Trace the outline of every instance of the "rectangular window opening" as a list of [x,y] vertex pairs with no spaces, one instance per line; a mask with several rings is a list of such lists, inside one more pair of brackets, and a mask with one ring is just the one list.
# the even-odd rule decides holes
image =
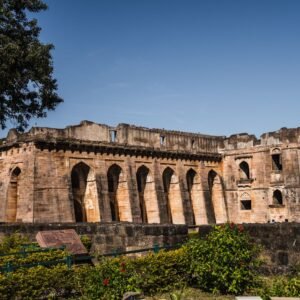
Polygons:
[[195,147],[195,140],[193,138],[191,141],[191,148],[194,149]]
[[251,200],[241,200],[241,210],[250,210],[252,209]]
[[273,154],[272,157],[272,170],[278,171],[282,171],[281,155],[279,154]]
[[110,130],[110,141],[112,142],[116,142],[117,135],[117,131],[115,130]]
[[165,145],[165,136],[160,136],[160,145]]

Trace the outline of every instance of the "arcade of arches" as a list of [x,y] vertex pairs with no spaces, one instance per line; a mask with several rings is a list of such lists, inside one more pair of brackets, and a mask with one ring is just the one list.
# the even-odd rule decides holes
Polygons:
[[25,133],[19,133],[15,130],[10,130],[6,138],[0,140],[0,222],[46,223],[83,222],[124,222],[158,224],[178,224],[197,225],[229,222],[242,223],[300,222],[300,128],[289,129],[283,128],[278,131],[264,134],[258,139],[254,135],[242,134],[227,136],[213,136],[196,133],[152,129],[126,124],[112,126],[85,121],[79,124],[61,129],[35,127]]
[[[226,222],[225,199],[219,196],[223,195],[220,176],[215,171],[211,171],[208,175],[207,180],[209,187],[209,193],[204,192],[200,177],[194,169],[190,169],[186,172],[186,176],[181,183],[174,169],[170,167],[166,167],[161,175],[161,179],[163,187],[163,196],[159,204],[159,189],[160,181],[156,180],[149,168],[142,164],[136,171],[135,180],[135,185],[138,196],[138,203],[137,207],[140,215],[140,222],[145,223],[164,223],[197,225],[209,223],[219,223]],[[133,222],[131,202],[130,197],[131,193],[126,176],[122,168],[117,164],[112,164],[108,169],[106,176],[107,181],[105,186],[98,187],[95,173],[89,165],[83,162],[80,162],[73,166],[71,173],[72,200],[74,213],[74,218],[76,222],[97,222],[102,221],[102,216],[106,214],[99,211],[106,205],[101,205],[98,193],[107,193],[109,205],[105,207],[108,208],[109,221],[122,221]]]

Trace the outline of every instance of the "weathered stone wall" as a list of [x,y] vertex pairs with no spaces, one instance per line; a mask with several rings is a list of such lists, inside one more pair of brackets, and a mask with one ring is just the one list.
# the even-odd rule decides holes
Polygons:
[[140,223],[166,223],[194,225],[220,223],[228,221],[253,223],[286,222],[300,221],[300,129],[284,129],[262,135],[260,139],[248,134],[239,134],[228,137],[221,137],[156,129],[150,129],[124,124],[115,127],[84,121],[79,125],[66,127],[65,129],[35,128],[24,134],[19,134],[14,130],[10,131],[6,139],[0,141],[0,222],[99,222],[122,221]]
[[[225,140],[223,152],[223,173],[224,186],[230,221],[239,223],[243,222],[250,223],[283,222],[287,221],[292,222],[296,222],[300,220],[300,183],[299,140],[300,134],[299,129],[288,129],[284,128],[276,132],[273,132],[262,135],[260,141],[253,136],[245,134],[234,135]],[[249,177],[244,177],[241,167],[241,163],[246,163],[249,167]],[[242,209],[242,200],[251,200],[251,209]],[[274,167],[273,156],[277,156],[280,161],[281,169]],[[280,203],[274,198],[274,194],[279,193],[282,198]]]
[[120,223],[86,223],[82,224],[74,223],[65,223],[59,224],[22,224],[0,225],[0,240],[5,236],[10,235],[16,232],[28,237],[33,241],[35,241],[36,234],[40,231],[50,230],[73,229],[80,235],[86,235],[90,237],[92,242],[92,252],[103,253],[109,253],[116,250],[121,251],[126,251],[150,248],[156,244],[162,246],[166,245],[171,246],[184,242],[187,238],[188,227],[184,225],[155,225]]
[[[35,146],[31,143],[23,143],[20,147],[7,149],[3,151],[0,151],[0,220],[2,221],[6,220],[6,215],[14,215],[15,221],[26,222],[32,222],[34,209],[33,205],[35,176],[34,178],[35,158]],[[11,175],[14,170],[23,170],[14,180]],[[13,192],[10,184],[13,180],[14,190]],[[18,201],[14,203],[13,198],[18,197]],[[8,205],[10,201],[11,205]]]
[[[188,227],[185,225],[157,225],[124,223],[78,223],[24,224],[0,224],[0,239],[6,236],[17,232],[29,237],[33,242],[38,231],[50,230],[73,229],[80,235],[88,235],[92,241],[92,251],[96,251],[100,253],[108,253],[115,250],[126,251],[153,247],[154,244],[163,245],[174,245],[186,241],[188,236]],[[269,273],[276,273],[289,272],[300,263],[300,223],[274,223],[272,224],[243,224],[245,229],[256,244],[262,245],[262,257],[265,262],[262,271]],[[212,226],[207,225],[199,227],[199,236],[204,237],[211,231]]]
[[[100,218],[89,221],[111,221],[112,216],[109,205],[108,172],[111,167],[118,166],[122,171],[122,177],[119,181],[119,192],[118,196],[120,215],[120,221],[137,222],[142,222],[136,175],[140,167],[147,167],[149,173],[146,185],[153,183],[152,187],[153,192],[149,194],[149,200],[148,215],[154,209],[150,223],[168,223],[166,208],[167,204],[163,181],[163,173],[168,167],[174,172],[172,184],[178,192],[170,191],[169,198],[174,224],[192,224],[192,208],[186,180],[187,173],[191,168],[204,179],[212,168],[218,171],[218,163],[212,162],[208,163],[164,158],[155,159],[151,157],[133,156],[107,153],[99,154],[77,151],[51,151],[37,149],[35,153],[35,172],[34,213],[33,222],[70,222],[75,221],[72,193],[71,173],[75,166],[82,163],[89,167],[94,176],[90,180],[95,182],[95,189],[91,190],[92,195],[86,211],[88,216],[96,209],[100,210]],[[198,224],[207,223],[205,204],[210,199],[205,199],[204,191],[209,192],[208,186],[202,186],[202,180],[200,180],[198,188],[199,192],[197,202],[200,207],[199,211]],[[95,199],[94,203],[91,199]]]
[[19,141],[27,139],[45,139],[52,140],[56,139],[61,140],[76,140],[127,145],[138,147],[143,147],[173,151],[187,151],[196,153],[198,152],[217,153],[220,146],[223,146],[224,137],[218,136],[213,136],[195,133],[191,133],[158,129],[152,129],[126,124],[120,124],[116,127],[112,127],[107,125],[94,123],[87,121],[82,121],[79,125],[69,126],[64,129],[59,129],[40,127],[34,127],[27,133],[20,135],[10,133],[8,141]]
[[[243,224],[245,230],[250,236],[255,243],[262,246],[262,253],[261,257],[265,263],[262,267],[262,270],[268,274],[272,274],[288,272],[292,271],[295,267],[300,265],[300,223],[275,223],[271,224]],[[209,233],[212,228],[211,226],[200,226],[199,231],[200,236],[204,237]]]
[[[14,130],[10,131],[6,140],[0,146],[2,158],[0,168],[2,186],[0,222],[72,222],[76,221],[99,222],[121,221],[143,223],[206,224],[212,222],[207,215],[213,215],[210,203],[211,194],[206,179],[213,168],[219,174],[221,154],[216,153],[222,138],[202,135],[143,128],[121,124],[115,128],[83,121],[79,126],[71,126],[64,129],[32,128],[28,133],[20,135]],[[19,214],[16,218],[8,218],[10,206],[16,206]],[[15,188],[16,161],[18,162],[19,174],[17,182],[18,189]],[[22,203],[27,205],[26,215],[21,208]],[[13,201],[8,201],[8,194],[14,194]],[[192,172],[189,185],[187,177],[188,172]],[[227,217],[222,217],[222,221],[226,221]],[[226,215],[223,208],[221,213]]]

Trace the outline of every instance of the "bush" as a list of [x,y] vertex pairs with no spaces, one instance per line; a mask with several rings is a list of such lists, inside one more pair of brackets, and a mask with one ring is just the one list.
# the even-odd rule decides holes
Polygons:
[[92,240],[91,239],[88,235],[83,235],[81,236],[80,237],[81,241],[83,245],[84,245],[88,252],[90,252],[92,244]]
[[123,257],[111,259],[102,259],[100,263],[95,268],[86,269],[86,272],[81,272],[78,276],[78,280],[81,284],[80,289],[84,299],[121,299],[124,293],[130,291],[141,291],[148,295],[160,292],[168,291],[174,288],[179,287],[185,282],[187,263],[186,254],[183,249],[172,251],[162,251],[157,254],[151,253],[141,257],[133,259],[127,257]]
[[181,248],[181,249],[170,251],[161,251],[157,254],[152,253],[134,260],[132,262],[133,267],[138,275],[139,281],[139,288],[147,294],[151,295],[158,292],[163,292],[171,290],[175,288],[179,288],[183,285],[187,285],[188,279],[188,275],[187,271],[189,263],[185,249]]
[[9,274],[0,274],[0,298],[4,300],[19,299],[55,299],[72,295],[76,292],[76,286],[73,275],[74,271],[72,269],[68,269],[66,265],[57,265],[50,268],[39,266],[28,269],[21,269]]
[[300,274],[291,277],[287,276],[279,276],[263,278],[260,287],[257,288],[253,290],[253,293],[255,293],[259,295],[264,299],[268,300],[272,298],[269,297],[299,297],[300,293]]
[[[0,245],[0,253],[5,256],[0,256],[0,268],[5,267],[8,263],[13,266],[18,267],[25,265],[43,262],[62,260],[66,258],[69,254],[68,252],[60,249],[53,249],[48,251],[31,253],[29,251],[42,250],[32,243],[30,244],[28,239],[18,234],[13,234],[13,235],[5,237]],[[24,248],[24,244],[27,244],[26,249]]]
[[257,268],[259,264],[257,257],[258,253],[258,249],[254,244],[250,242],[249,238],[244,232],[242,225],[226,224],[221,226],[215,226],[213,230],[205,240],[199,239],[191,239],[185,247],[189,256],[190,266],[191,284],[195,284],[199,288],[211,292],[219,292],[223,294],[242,294],[248,289],[255,285],[257,273]]
[[[23,244],[29,241],[26,237],[21,236],[18,234],[14,234],[4,238],[0,246],[1,254],[12,254],[10,255],[0,257],[0,265],[2,268],[8,263],[15,267],[19,267],[13,272],[5,273],[2,269],[2,274],[0,274],[0,299],[42,299],[57,298],[61,296],[71,295],[76,291],[76,287],[73,274],[74,270],[68,268],[65,263],[63,264],[57,264],[51,267],[37,266],[29,268],[21,267],[28,264],[42,263],[45,262],[61,260],[69,255],[66,251],[60,250],[55,250],[44,252],[30,253],[22,252],[21,254],[17,253],[24,250]],[[28,244],[26,250],[27,251],[37,250],[36,244]]]
[[14,233],[14,234],[7,236],[4,237],[0,245],[0,253],[3,254],[8,254],[6,253],[21,251],[23,248],[23,244],[29,243],[29,239],[28,238],[23,236],[18,233]]
[[137,291],[138,289],[137,284],[138,280],[133,269],[131,264],[127,260],[120,258],[114,259],[104,259],[94,268],[87,267],[82,270],[77,276],[77,281],[79,285],[79,289],[82,293],[83,299],[109,299],[113,300],[117,299],[121,299],[123,294],[127,291]]

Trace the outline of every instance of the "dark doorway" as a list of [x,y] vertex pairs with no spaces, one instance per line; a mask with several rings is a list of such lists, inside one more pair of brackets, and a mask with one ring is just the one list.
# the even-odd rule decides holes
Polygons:
[[16,222],[17,210],[17,208],[19,200],[19,184],[21,171],[19,167],[17,167],[12,171],[11,175],[8,190],[7,204],[6,211],[6,221],[9,222]]
[[107,173],[108,185],[109,198],[111,211],[111,217],[112,221],[120,221],[119,210],[118,200],[117,197],[117,193],[119,185],[119,180],[122,170],[118,165],[114,164],[109,168]]
[[77,222],[86,222],[87,220],[86,212],[84,202],[84,197],[86,192],[88,173],[89,175],[90,168],[89,166],[82,162],[79,163],[73,167],[71,174],[72,190],[74,204],[75,220]]
[[141,166],[138,170],[136,175],[137,181],[138,190],[139,196],[139,201],[141,214],[141,218],[143,223],[147,223],[148,222],[147,211],[145,200],[145,190],[147,182],[147,178],[149,173],[149,169],[147,167],[143,166]]
[[187,173],[186,177],[188,190],[189,195],[189,199],[191,208],[192,216],[192,224],[190,225],[195,225],[195,214],[194,207],[193,203],[196,201],[193,189],[194,187],[195,180],[197,173],[192,169],[190,169]]

